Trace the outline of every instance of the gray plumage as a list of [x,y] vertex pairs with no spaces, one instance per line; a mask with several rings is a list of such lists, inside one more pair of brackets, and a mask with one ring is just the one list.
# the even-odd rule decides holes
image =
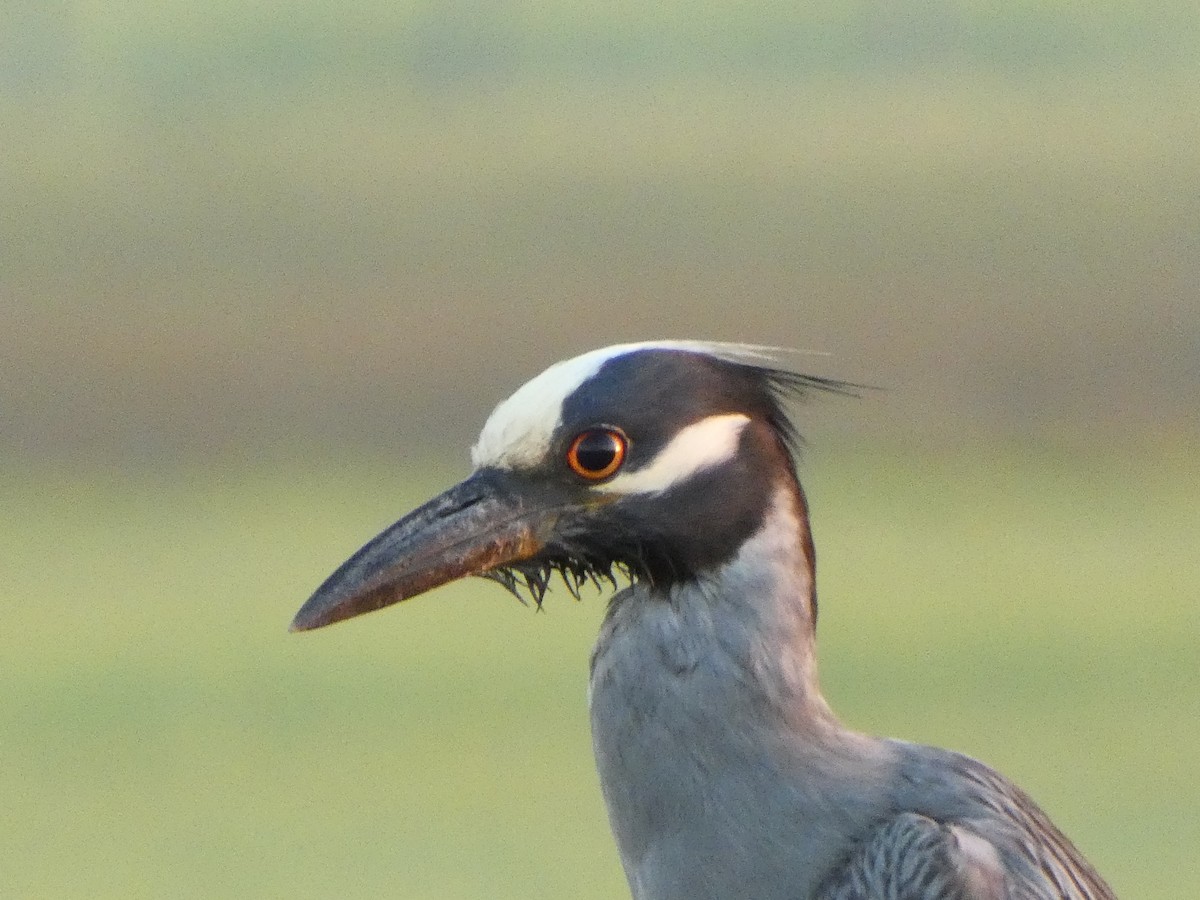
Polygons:
[[819,692],[814,654],[813,577],[802,493],[784,478],[766,520],[733,561],[700,579],[661,593],[640,584],[614,596],[593,655],[590,698],[595,752],[610,818],[635,900],[1103,900],[1115,895],[1027,795],[987,766],[953,752],[854,733],[839,724]]
[[842,384],[767,368],[754,348],[662,342],[606,348],[551,367],[495,408],[473,450],[474,474],[381,533],[339,568],[298,612],[292,628],[303,631],[397,602],[464,575],[486,575],[515,590],[525,585],[539,602],[554,572],[577,594],[579,583],[626,574],[634,583],[612,598],[593,656],[589,692],[595,756],[612,827],[634,900],[1113,900],[1112,891],[1027,795],[988,767],[957,753],[855,733],[839,723],[820,694],[815,657],[815,558],[806,505],[793,463],[794,432],[781,403],[785,392],[846,389]]

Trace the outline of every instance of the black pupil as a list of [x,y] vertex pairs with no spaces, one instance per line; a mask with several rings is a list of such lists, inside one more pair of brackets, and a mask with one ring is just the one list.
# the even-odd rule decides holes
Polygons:
[[589,472],[599,472],[611,465],[617,455],[618,451],[615,437],[607,432],[592,432],[580,439],[576,447],[576,463],[582,469]]

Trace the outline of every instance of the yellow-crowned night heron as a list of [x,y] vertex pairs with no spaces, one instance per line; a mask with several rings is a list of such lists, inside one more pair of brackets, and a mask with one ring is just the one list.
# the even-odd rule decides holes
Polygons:
[[638,900],[1070,900],[1113,898],[1111,890],[1025,793],[982,763],[949,751],[862,735],[841,726],[819,692],[814,649],[814,555],[805,502],[792,460],[793,430],[781,403],[793,391],[845,389],[837,382],[781,371],[751,347],[663,341],[605,348],[552,366],[495,408],[473,449],[474,474],[378,535],[331,576],[297,614],[293,629],[307,630],[394,603],[465,575],[485,575],[540,598],[551,575],[558,572],[574,592],[585,580],[627,575],[633,583],[612,598],[592,660],[590,694],[594,749],[611,823],[633,895]]

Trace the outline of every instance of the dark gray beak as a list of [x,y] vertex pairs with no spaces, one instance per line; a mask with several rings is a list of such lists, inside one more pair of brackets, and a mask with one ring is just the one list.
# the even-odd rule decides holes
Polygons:
[[533,558],[544,547],[563,505],[495,470],[481,470],[404,517],[364,546],[330,576],[296,614],[290,630],[304,632],[405,600],[453,580]]

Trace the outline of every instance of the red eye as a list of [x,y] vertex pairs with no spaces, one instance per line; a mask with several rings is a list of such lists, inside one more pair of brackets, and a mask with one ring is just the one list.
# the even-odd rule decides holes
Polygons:
[[598,481],[613,475],[623,464],[627,451],[628,441],[624,434],[617,429],[590,429],[581,433],[573,440],[566,454],[566,460],[573,472],[590,481]]

